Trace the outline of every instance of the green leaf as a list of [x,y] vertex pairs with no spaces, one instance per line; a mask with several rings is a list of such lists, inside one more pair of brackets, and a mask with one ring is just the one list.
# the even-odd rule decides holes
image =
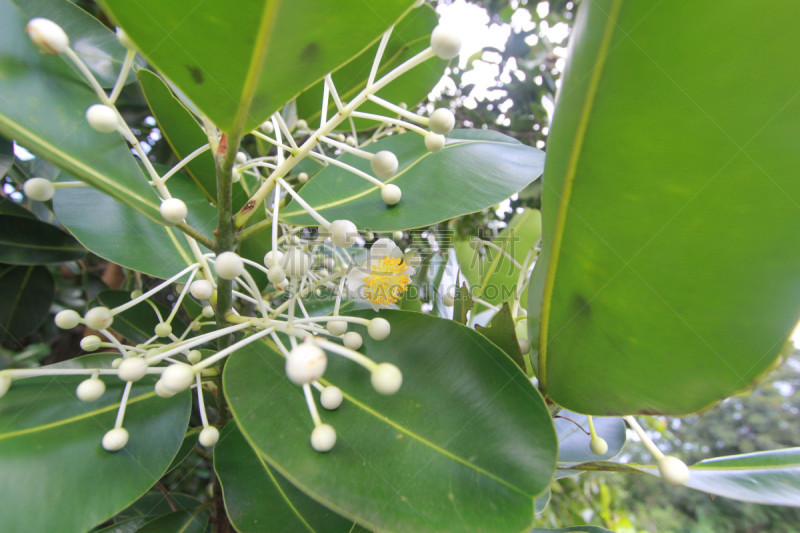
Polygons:
[[219,443],[214,447],[214,467],[222,486],[227,514],[237,531],[242,533],[261,532],[270,533],[303,531],[350,532],[354,522],[345,519],[310,498],[274,469],[252,449],[234,423],[228,423],[222,432]]
[[102,4],[111,17],[124,29],[150,63],[168,78],[224,132],[237,134],[251,130],[304,89],[349,60],[377,38],[410,7],[410,0],[384,0],[380,2],[345,4],[323,0],[297,0],[291,1],[243,0],[218,12],[201,9],[192,1],[165,2],[158,0],[141,0],[134,3],[118,0],[102,0]]
[[[428,152],[421,136],[415,133],[391,136],[368,146],[367,151],[391,150],[399,159],[399,169],[396,175],[385,181],[399,186],[403,193],[401,203],[388,207],[383,201],[377,186],[337,166],[330,165],[315,175],[301,191],[304,200],[329,220],[350,219],[361,229],[375,231],[392,231],[426,226],[489,207],[505,199],[538,177],[543,169],[544,153],[507,136],[487,130],[453,130],[443,151],[436,153]],[[281,213],[283,221],[299,225],[314,225],[318,223],[293,201]],[[343,162],[371,174],[368,161],[350,154],[338,158]]]
[[102,529],[97,529],[92,533],[134,533],[139,531],[140,527],[147,522],[147,518],[143,517],[137,517],[120,521],[112,525]]
[[138,531],[150,533],[205,533],[208,522],[208,515],[203,512],[202,508],[199,508],[193,512],[185,511],[176,511],[159,517],[144,524]]
[[[157,223],[141,215],[130,207],[115,201],[107,195],[90,188],[68,188],[59,190],[54,198],[54,209],[61,223],[83,244],[97,255],[126,267],[160,278],[168,278],[195,261],[181,230]],[[180,198],[187,204],[189,211],[186,221],[209,236],[216,225],[216,210],[207,201],[200,191],[185,175],[177,174],[168,181],[173,196]]]
[[[431,33],[438,23],[438,16],[432,6],[424,5],[412,11],[397,23],[387,44],[376,78],[379,78],[429,46]],[[377,93],[377,96],[394,103],[404,102],[409,109],[414,109],[418,103],[424,101],[443,74],[448,62],[435,57],[399,77]],[[365,88],[378,46],[377,43],[336,71],[332,77],[340,97],[345,102],[350,100]],[[319,122],[323,92],[323,82],[319,82],[299,95],[296,101],[298,117],[306,120],[310,126]],[[358,108],[359,112],[386,114],[386,109],[372,102],[368,102]],[[356,128],[360,130],[375,127],[377,122],[356,118],[354,121]],[[335,103],[330,97],[327,116],[331,117],[337,111]],[[350,130],[349,122],[343,122],[339,129]]]
[[[142,303],[115,315],[112,329],[134,343],[143,343],[154,336],[155,327],[159,322],[158,317],[150,305]],[[95,303],[112,309],[127,303],[131,300],[130,293],[122,290],[105,290],[98,293]],[[175,317],[171,322],[173,333],[180,336],[187,326],[181,319]],[[163,319],[167,318],[171,310],[158,302],[152,302],[158,309]],[[192,298],[188,294],[185,298]]]
[[[313,426],[300,388],[285,379],[283,358],[263,343],[255,343],[234,353],[224,368],[223,383],[235,420],[247,440],[269,464],[317,501],[366,527],[390,531],[436,531],[460,529],[491,531],[519,531],[533,523],[534,498],[548,487],[556,464],[556,441],[549,413],[539,393],[506,355],[477,332],[448,320],[410,312],[384,310],[379,315],[392,323],[392,334],[382,342],[372,340],[361,327],[352,327],[365,338],[361,352],[377,362],[392,361],[403,371],[403,386],[395,396],[387,397],[374,392],[367,371],[346,359],[330,355],[324,382],[334,384],[343,390],[346,402],[336,411],[323,413],[324,421],[333,425],[339,435],[335,449],[325,455],[312,450],[308,440]],[[358,312],[353,315],[372,317],[372,312]]]
[[57,227],[32,218],[6,215],[0,215],[0,262],[18,265],[25,265],[47,263],[57,263],[81,259],[87,254],[86,250],[70,235]]
[[3,22],[3,30],[0,34],[0,78],[0,134],[15,141],[81,180],[93,186],[151,219],[161,221],[158,198],[134,160],[126,144],[118,133],[98,133],[87,124],[84,114],[88,107],[100,101],[86,83],[78,83],[73,78],[73,71],[61,56],[45,56],[38,52],[24,31],[26,20],[9,0],[0,0],[0,18]]
[[602,527],[585,525],[583,526],[575,526],[564,528],[553,529],[539,528],[535,528],[530,531],[530,533],[567,533],[571,532],[580,533],[615,533]]
[[[120,44],[115,34],[97,19],[73,3],[65,0],[12,0],[28,19],[42,17],[53,21],[60,25],[70,39],[70,46],[86,64],[104,88],[112,88],[117,79],[127,50]],[[76,71],[73,77],[78,81],[84,81]],[[129,73],[126,82],[133,81],[133,76]]]
[[[548,165],[543,184],[544,247],[535,274],[528,311],[542,311],[538,354],[540,383],[551,399],[569,409],[590,414],[662,413],[679,415],[695,412],[745,387],[770,366],[800,317],[796,270],[800,260],[800,182],[796,176],[800,155],[792,140],[800,119],[800,74],[791,55],[774,56],[773,51],[798,49],[800,35],[792,29],[800,18],[800,4],[789,2],[765,3],[758,12],[761,23],[754,27],[752,5],[714,0],[698,5],[598,0],[583,3],[573,33],[572,57],[567,67],[548,145]],[[744,65],[761,64],[769,56],[770,82],[745,74]]]
[[[562,409],[554,419],[554,423],[559,442],[559,469],[564,469],[580,463],[609,460],[617,456],[621,451],[626,441],[626,432],[625,425],[621,418],[615,417],[594,417],[593,421],[597,435],[605,440],[608,445],[608,451],[600,456],[595,455],[590,448],[591,437],[586,433],[589,429],[587,416]],[[570,470],[559,470],[556,474],[557,478],[575,475],[580,471]]]
[[[0,138],[0,178],[4,177],[12,166],[15,159],[13,148],[13,142],[9,140]],[[0,202],[6,201],[8,199],[3,198]]]
[[35,215],[14,201],[7,197],[2,197],[0,200],[0,215],[8,215],[36,220],[37,219]]
[[54,281],[49,271],[44,266],[19,266],[8,268],[0,273],[0,302],[4,302],[0,307],[0,339],[7,340],[23,337],[36,330],[48,316],[55,290]]
[[[166,470],[181,443],[188,420],[191,403],[188,391],[167,400],[157,397],[152,389],[156,378],[148,376],[133,385],[123,424],[131,436],[124,449],[116,453],[105,452],[100,443],[105,432],[113,427],[124,382],[112,376],[103,378],[107,387],[106,393],[97,402],[83,403],[76,399],[74,390],[86,376],[59,376],[16,379],[8,393],[0,401],[0,467],[5,481],[0,486],[0,513],[7,531],[85,531],[122,510],[149,489]],[[55,365],[59,368],[107,368],[116,354],[95,354]]]
[[467,314],[473,306],[472,296],[466,283],[462,283],[462,287],[456,287],[454,295],[453,320],[460,324],[466,324],[468,319]]
[[181,445],[173,460],[167,470],[167,472],[170,472],[182,463],[194,450],[198,444],[198,440],[199,434],[203,427],[195,427],[190,429],[189,429],[185,435]]
[[500,311],[493,316],[488,327],[477,325],[475,329],[500,348],[525,372],[525,364],[516,333],[515,324],[508,304],[504,303]]

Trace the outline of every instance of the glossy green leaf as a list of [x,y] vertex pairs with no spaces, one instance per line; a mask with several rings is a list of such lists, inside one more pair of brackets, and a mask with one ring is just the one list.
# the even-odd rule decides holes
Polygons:
[[158,198],[134,160],[126,144],[117,133],[98,133],[87,124],[84,114],[87,108],[100,101],[87,84],[74,81],[71,67],[67,66],[63,57],[41,55],[23,32],[27,19],[9,0],[0,0],[0,18],[3,22],[3,30],[0,35],[0,99],[0,134],[15,141],[81,180],[88,183],[153,220],[161,220],[158,208]]
[[[413,133],[391,136],[370,145],[366,151],[391,150],[399,159],[399,169],[396,175],[385,181],[399,186],[403,194],[401,203],[388,207],[383,201],[377,186],[337,166],[330,165],[315,175],[301,191],[303,199],[329,220],[350,219],[362,230],[391,231],[426,226],[489,207],[505,199],[538,177],[543,172],[544,152],[527,146],[512,138],[487,130],[453,130],[443,151],[432,153],[425,148],[422,136]],[[316,221],[292,201],[281,214],[284,221],[301,225],[317,225]],[[347,153],[339,160],[370,174],[369,161]]]
[[[115,331],[134,343],[143,343],[154,336],[155,327],[159,322],[158,317],[150,305],[142,303],[115,315],[113,323],[111,328]],[[127,303],[131,300],[130,293],[122,290],[105,290],[98,293],[95,303],[112,309]],[[180,318],[176,317],[171,321],[173,333],[179,336],[185,331],[186,325]],[[167,318],[171,310],[155,300],[153,303],[158,309],[163,319]],[[192,298],[188,294],[185,298]]]
[[499,347],[525,372],[525,365],[516,332],[515,325],[508,303],[504,303],[501,309],[492,318],[490,323],[487,327],[476,325],[475,329]]
[[[381,396],[371,387],[368,373],[360,366],[331,354],[324,380],[342,388],[346,401],[337,411],[322,413],[323,420],[335,426],[338,436],[336,447],[326,455],[313,451],[308,442],[312,427],[301,389],[285,379],[283,357],[259,341],[235,352],[226,365],[222,380],[234,417],[243,434],[268,463],[307,494],[343,516],[357,520],[362,526],[388,531],[440,531],[444,530],[519,531],[533,523],[534,498],[548,487],[556,464],[556,440],[548,410],[535,388],[504,353],[473,330],[447,320],[411,312],[383,310],[379,315],[391,322],[392,332],[386,341],[373,341],[362,327],[352,327],[364,335],[363,353],[375,361],[394,361],[403,371],[403,386],[395,396]],[[356,312],[361,316],[374,316],[374,312]]]
[[169,492],[169,498],[159,489],[154,489],[144,495],[127,508],[116,515],[116,519],[124,519],[142,517],[147,521],[151,520],[156,517],[176,511],[190,511],[198,508],[204,502],[197,497],[181,493],[173,492]]
[[453,312],[453,320],[461,324],[466,324],[468,319],[467,314],[473,305],[473,302],[469,288],[465,282],[461,286],[455,289]]
[[535,528],[530,531],[530,533],[571,533],[569,532],[578,533],[615,533],[602,527],[585,525],[583,526],[575,526],[564,528],[553,529],[539,528]]
[[138,531],[145,533],[205,533],[208,521],[208,515],[202,511],[201,507],[193,512],[185,511],[176,511],[156,518],[144,524]]
[[[0,178],[6,175],[6,174],[13,164],[15,159],[13,148],[13,142],[6,139],[0,138]],[[2,200],[6,200],[4,197]]]
[[347,520],[313,500],[289,482],[252,449],[234,423],[229,423],[221,433],[220,440],[214,449],[214,467],[222,486],[227,515],[239,533],[272,533],[304,531],[349,532],[353,526],[352,520]]
[[[544,247],[536,270],[529,311],[542,309],[538,357],[540,382],[552,400],[570,409],[590,414],[685,413],[697,411],[747,386],[771,365],[800,317],[797,266],[800,262],[800,183],[796,175],[800,157],[793,140],[800,117],[800,73],[791,54],[775,55],[773,50],[794,50],[800,46],[800,35],[794,29],[800,20],[800,4],[785,1],[760,4],[759,24],[754,25],[752,5],[718,0],[686,4],[606,0],[583,2],[573,35],[572,57],[566,69],[548,145],[548,165],[543,184]],[[751,65],[764,65],[763,57],[769,57],[769,84],[748,72]]]
[[251,130],[304,89],[349,60],[377,38],[411,6],[410,0],[384,0],[380,2],[333,3],[325,0],[296,0],[292,1],[242,0],[233,5],[219,7],[220,12],[198,9],[196,3],[188,0],[168,2],[157,0],[141,0],[134,3],[121,0],[102,0],[102,4],[110,15],[127,33],[150,63],[168,78],[223,131],[234,133]]
[[[165,471],[179,447],[187,425],[191,403],[188,391],[167,400],[157,397],[153,391],[154,377],[147,377],[133,385],[123,425],[130,433],[130,440],[124,449],[116,453],[105,452],[100,443],[105,432],[113,427],[124,383],[115,377],[103,378],[107,387],[106,393],[96,402],[84,403],[76,399],[74,390],[85,376],[60,376],[16,379],[8,393],[0,401],[0,467],[5,480],[0,486],[0,514],[4,519],[3,529],[10,531],[85,531],[123,509],[149,489]],[[116,354],[95,354],[56,365],[61,368],[107,368]],[[108,480],[113,490],[97,480]]]
[[597,435],[605,440],[608,445],[608,451],[600,456],[595,455],[590,448],[591,437],[587,434],[589,430],[587,416],[562,409],[555,418],[554,422],[559,442],[559,469],[556,474],[557,478],[575,475],[580,472],[573,470],[562,470],[576,464],[595,461],[610,460],[619,454],[626,441],[626,432],[625,425],[621,418],[615,417],[594,417],[593,421]]
[[20,338],[36,330],[48,316],[55,290],[53,278],[47,268],[40,266],[17,266],[8,268],[0,272],[0,302],[4,302],[0,307],[0,339],[6,340]]
[[0,215],[9,215],[17,217],[21,217],[35,220],[36,216],[16,202],[7,197],[2,197],[0,200]]
[[[160,278],[168,278],[195,261],[181,230],[155,222],[141,215],[129,206],[117,202],[101,192],[88,188],[68,188],[58,190],[54,200],[54,209],[61,223],[83,244],[97,255],[126,267]],[[168,181],[173,196],[180,198],[187,204],[189,211],[186,222],[210,236],[216,224],[216,211],[207,201],[200,191],[186,176],[177,174]]]
[[87,254],[86,250],[70,235],[57,227],[32,218],[7,215],[0,215],[0,262],[19,265],[25,265],[47,263],[56,263],[81,259]]
[[168,467],[167,472],[170,472],[182,463],[194,450],[197,447],[198,443],[199,434],[203,427],[195,427],[188,430],[184,437],[183,441],[170,466]]
[[134,517],[136,518],[125,519],[105,528],[97,529],[92,533],[134,533],[149,520],[144,517]]
[[[376,80],[429,46],[431,33],[438,23],[438,16],[431,6],[424,5],[419,9],[415,9],[398,22],[387,44]],[[423,101],[442,76],[448,62],[434,57],[404,74],[375,94],[393,103],[405,103],[409,109],[414,109],[418,103]],[[377,42],[334,73],[332,77],[340,97],[345,102],[349,101],[365,87],[378,46]],[[323,89],[323,82],[319,82],[298,96],[296,102],[298,118],[305,119],[311,127],[319,123]],[[381,114],[388,113],[384,108],[372,102],[368,102],[358,108],[361,112]],[[353,119],[357,129],[374,128],[378,123],[364,119]],[[335,102],[330,97],[327,117],[331,117],[336,111]],[[350,130],[349,121],[344,121],[339,129]]]
[[[115,34],[97,19],[73,3],[67,0],[12,0],[28,19],[42,17],[54,21],[63,29],[70,39],[70,45],[93,73],[103,87],[110,88],[115,84],[127,50],[120,44]],[[79,81],[83,80],[76,71],[73,77]],[[130,73],[125,81],[132,81],[133,77]]]

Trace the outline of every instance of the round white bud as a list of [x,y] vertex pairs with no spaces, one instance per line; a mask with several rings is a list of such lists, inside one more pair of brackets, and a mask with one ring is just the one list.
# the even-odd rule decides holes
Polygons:
[[267,120],[260,125],[260,128],[264,134],[272,134],[274,130],[274,126],[271,120]]
[[113,321],[113,316],[108,308],[100,306],[90,309],[84,316],[84,323],[90,328],[96,330],[102,330],[110,327]]
[[190,286],[189,290],[193,297],[199,300],[206,300],[210,299],[213,294],[214,289],[213,285],[210,281],[206,280],[197,280],[192,282]]
[[398,367],[390,363],[381,363],[371,372],[371,382],[374,389],[379,393],[385,395],[392,395],[398,391],[402,384],[402,374]]
[[673,456],[663,456],[659,459],[658,464],[659,470],[662,477],[667,483],[674,485],[683,485],[689,480],[690,472],[686,464],[681,460]]
[[590,448],[593,454],[600,456],[604,455],[608,450],[608,445],[606,441],[600,437],[596,436],[591,439]]
[[300,184],[304,184],[308,182],[309,178],[309,175],[305,172],[300,172],[298,175],[298,180]]
[[201,313],[204,318],[210,318],[214,316],[214,309],[209,305],[202,307]]
[[393,240],[397,241],[402,240],[404,236],[404,232],[402,231],[394,231],[392,235]]
[[455,289],[456,288],[452,287],[445,291],[442,297],[443,303],[446,307],[452,307],[455,302]]
[[160,206],[160,212],[162,217],[167,221],[171,223],[176,224],[183,222],[188,213],[188,209],[185,203],[181,200],[177,198],[168,198],[163,201]]
[[386,339],[389,335],[391,331],[390,323],[386,319],[380,318],[373,318],[368,325],[368,332],[371,338],[378,341]]
[[268,280],[275,285],[279,284],[286,279],[286,273],[280,265],[274,265],[269,268],[268,273]]
[[124,358],[120,357],[112,360],[111,364],[111,368],[116,369],[118,369],[123,359]]
[[296,384],[301,385],[321,378],[325,371],[327,366],[327,357],[324,351],[318,346],[312,342],[306,341],[293,348],[289,353],[286,359],[285,369],[288,379]]
[[163,382],[163,387],[167,390],[177,393],[189,388],[195,380],[195,371],[191,366],[180,363],[176,363],[168,366],[161,375],[159,381]]
[[80,323],[81,319],[80,315],[75,311],[70,309],[66,309],[61,311],[55,315],[54,321],[57,327],[64,329],[71,329],[75,327]]
[[286,252],[283,263],[283,269],[289,277],[299,278],[305,275],[309,269],[311,262],[309,255],[298,248],[291,248]]
[[104,382],[98,378],[88,378],[80,383],[76,389],[76,395],[82,402],[91,402],[97,400],[105,393],[106,387]]
[[122,360],[117,370],[119,378],[124,381],[134,382],[144,377],[147,372],[148,365],[145,359],[139,356],[131,356]]
[[430,129],[434,133],[443,135],[449,133],[453,128],[455,124],[455,117],[452,111],[446,108],[438,108],[430,115],[429,124]]
[[445,145],[446,139],[443,135],[436,133],[432,132],[428,132],[425,136],[424,141],[426,148],[431,152],[438,152],[442,150]]
[[120,44],[124,47],[128,49],[135,50],[135,45],[130,39],[126,32],[121,28],[117,27],[116,32],[116,36]]
[[154,331],[157,336],[161,338],[168,337],[172,332],[172,328],[170,324],[166,323],[160,323],[155,326]]
[[136,289],[132,291],[131,290],[130,297],[131,299],[135,299],[141,296],[143,293],[140,289]]
[[352,136],[350,136],[348,135],[345,140],[345,143],[350,146],[354,146],[353,147],[357,145],[357,143],[356,139]]
[[434,53],[442,59],[448,60],[456,57],[459,53],[462,45],[461,38],[455,29],[438,25],[431,34],[430,45]]
[[199,362],[202,358],[202,354],[200,350],[190,350],[190,351],[187,355],[187,359],[191,364],[195,364]]
[[241,151],[236,153],[235,160],[235,164],[238,165],[244,165],[248,160],[248,155]]
[[312,432],[310,441],[313,449],[318,452],[328,452],[333,448],[336,442],[336,433],[333,427],[328,424],[321,424],[316,426]]
[[327,322],[327,329],[332,335],[337,336],[341,336],[347,331],[348,325],[347,321],[337,320],[332,320]]
[[116,428],[107,432],[102,439],[102,446],[106,451],[113,452],[121,450],[127,443],[129,439],[129,435],[126,429],[122,428]]
[[88,352],[92,352],[100,348],[102,341],[98,336],[94,335],[89,335],[81,339],[80,345],[83,350]]
[[107,133],[117,131],[119,124],[118,118],[114,110],[109,106],[102,104],[94,104],[88,108],[85,115],[87,120],[91,127],[100,132]]
[[206,426],[200,432],[198,440],[201,445],[205,447],[212,447],[218,442],[220,434],[218,429],[213,426]]
[[34,45],[44,54],[59,54],[65,52],[69,46],[69,38],[61,27],[53,21],[43,18],[33,18],[27,24],[25,29]]
[[223,279],[231,280],[241,275],[244,271],[244,264],[240,256],[233,252],[224,252],[217,255],[214,266],[216,272],[219,277]]
[[43,202],[52,199],[55,191],[53,184],[45,178],[35,177],[25,181],[23,185],[23,191],[27,197],[33,200]]
[[155,384],[154,388],[156,395],[162,398],[170,398],[174,396],[177,392],[167,387],[163,380],[159,379]]
[[335,410],[341,406],[343,399],[343,393],[337,386],[327,386],[322,391],[320,395],[320,402],[323,407],[328,410]]
[[358,230],[354,223],[348,220],[335,220],[330,225],[331,240],[334,245],[345,248],[353,245],[358,237]]
[[10,387],[12,383],[12,378],[5,374],[0,373],[0,397],[2,397],[6,394]]
[[343,338],[343,342],[346,347],[353,350],[357,350],[363,345],[363,340],[360,334],[354,331],[351,331],[344,334]]
[[527,354],[531,349],[531,345],[528,339],[526,338],[518,337],[518,345],[522,354]]
[[372,170],[377,177],[385,179],[394,176],[398,169],[399,163],[395,154],[387,150],[381,150],[373,155],[370,159],[370,166]]
[[284,255],[280,250],[274,250],[276,251],[271,251],[265,254],[263,261],[266,267],[270,267],[274,265],[279,265],[283,263]]
[[302,119],[300,119],[296,121],[295,125],[295,129],[299,131],[304,131],[308,129],[308,125],[306,120]]
[[375,238],[375,236],[373,232],[369,231],[365,233],[365,239],[368,241],[373,241]]
[[397,186],[393,184],[387,184],[382,188],[381,192],[381,196],[384,202],[388,205],[393,205],[397,204],[401,200],[402,194],[401,189]]

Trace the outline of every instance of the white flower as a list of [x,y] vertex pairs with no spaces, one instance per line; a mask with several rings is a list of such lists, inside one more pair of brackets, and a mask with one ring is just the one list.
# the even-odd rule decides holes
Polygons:
[[346,286],[349,297],[359,300],[368,301],[375,310],[389,307],[399,301],[409,285],[413,274],[418,263],[418,256],[414,253],[403,255],[399,247],[391,239],[381,238],[376,241],[370,249],[366,259],[362,262],[353,264],[346,276]]

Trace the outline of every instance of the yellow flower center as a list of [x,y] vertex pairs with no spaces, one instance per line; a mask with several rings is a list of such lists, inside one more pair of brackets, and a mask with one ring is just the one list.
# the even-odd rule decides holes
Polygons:
[[397,302],[405,291],[410,282],[410,278],[407,273],[409,268],[404,262],[402,258],[394,258],[385,255],[370,267],[371,273],[365,276],[365,296],[372,303],[378,305],[388,305]]

